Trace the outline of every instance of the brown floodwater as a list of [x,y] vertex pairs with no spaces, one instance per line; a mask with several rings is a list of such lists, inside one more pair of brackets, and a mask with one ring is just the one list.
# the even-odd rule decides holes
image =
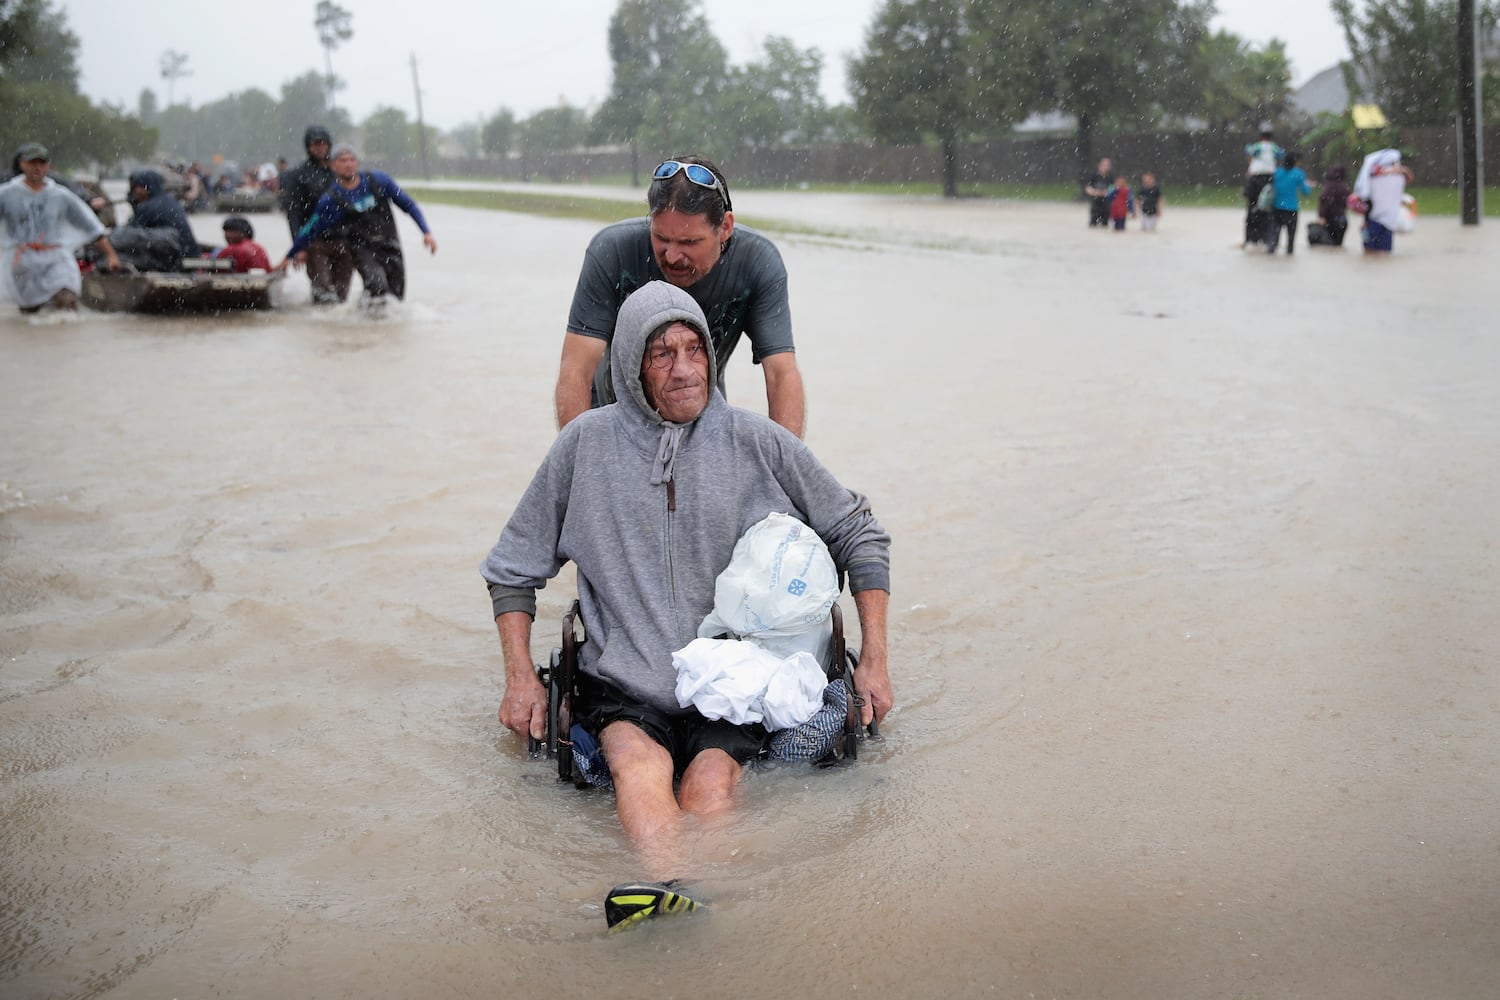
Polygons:
[[[754,772],[733,819],[701,836],[687,875],[713,897],[711,913],[606,937],[600,903],[609,885],[639,875],[607,796],[564,788],[499,725],[500,655],[477,567],[553,436],[550,397],[572,285],[593,224],[429,206],[441,252],[425,256],[405,220],[411,299],[381,319],[312,310],[300,275],[277,313],[211,318],[86,315],[57,321],[0,315],[0,987],[4,997],[437,997],[639,995],[1453,998],[1493,996],[1500,976],[1500,349],[1495,317],[1500,231],[1426,217],[1387,260],[1303,249],[1292,259],[1239,252],[1236,212],[1168,208],[1159,234],[1087,232],[1084,207],[742,192],[745,217],[811,223],[818,235],[777,236],[788,265],[812,446],[844,481],[868,493],[893,538],[892,663],[897,702],[879,743],[847,769]],[[572,588],[567,578],[544,591],[535,653],[545,656]],[[731,399],[763,410],[761,380],[741,350],[730,376]],[[273,255],[289,242],[278,217],[256,222]]]

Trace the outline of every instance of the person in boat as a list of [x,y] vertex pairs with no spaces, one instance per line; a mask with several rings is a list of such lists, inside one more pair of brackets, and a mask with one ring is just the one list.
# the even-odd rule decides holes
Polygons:
[[125,228],[146,229],[170,229],[175,232],[183,257],[201,257],[202,250],[192,230],[185,211],[177,198],[166,190],[164,177],[154,169],[143,169],[130,174],[128,200],[133,210],[132,218],[125,224]]
[[555,411],[559,429],[590,407],[613,402],[608,349],[618,311],[626,296],[650,280],[663,280],[687,290],[710,319],[717,364],[715,383],[723,390],[723,370],[742,334],[750,340],[753,361],[763,368],[769,417],[801,437],[805,421],[805,396],[793,342],[785,266],[775,245],[762,234],[736,224],[726,180],[718,167],[702,156],[681,155],[657,165],[647,194],[648,216],[615,223],[598,232],[588,247],[572,300],[555,391]]
[[260,244],[254,241],[254,230],[249,220],[241,216],[231,216],[225,219],[222,228],[227,245],[214,254],[215,259],[228,259],[233,261],[235,273],[246,273],[253,270],[270,271],[272,266],[266,251]]
[[48,308],[76,310],[82,275],[73,251],[92,242],[112,271],[120,268],[120,261],[107,236],[104,227],[88,204],[50,177],[50,153],[38,143],[27,143],[17,151],[21,174],[0,185],[0,251],[5,259],[0,271],[0,287],[26,314]]
[[[335,181],[330,160],[332,145],[331,133],[322,125],[310,125],[303,135],[308,159],[283,175],[281,183],[280,204],[286,215],[291,237],[295,239],[312,218],[318,200]],[[318,238],[309,242],[304,261],[311,288],[311,297],[314,304],[333,304],[347,301],[354,273],[353,257],[347,245],[338,239]]]
[[360,171],[357,153],[352,147],[343,143],[334,149],[332,159],[335,181],[318,200],[312,217],[300,232],[279,268],[284,270],[293,259],[305,254],[313,239],[334,235],[348,246],[364,286],[364,297],[369,304],[379,306],[390,296],[403,300],[405,289],[404,258],[391,207],[393,203],[408,214],[423,232],[423,244],[435,255],[438,245],[418,204],[388,175],[380,171]]
[[680,862],[678,851],[689,816],[705,817],[731,808],[744,766],[768,747],[766,730],[707,718],[677,702],[672,653],[688,645],[714,604],[716,578],[725,569],[742,534],[772,511],[791,513],[819,534],[852,592],[861,624],[862,656],[853,677],[864,723],[882,719],[894,704],[887,664],[886,617],[889,593],[889,536],[876,520],[865,497],[841,485],[796,435],[757,413],[729,405],[713,382],[715,348],[705,313],[689,292],[659,279],[647,283],[624,300],[613,334],[610,370],[618,402],[583,413],[562,428],[480,570],[489,588],[506,671],[499,722],[523,738],[543,736],[549,697],[533,671],[530,641],[537,591],[573,561],[586,635],[579,657],[580,692],[572,717],[597,738],[614,785],[618,818],[657,880]]

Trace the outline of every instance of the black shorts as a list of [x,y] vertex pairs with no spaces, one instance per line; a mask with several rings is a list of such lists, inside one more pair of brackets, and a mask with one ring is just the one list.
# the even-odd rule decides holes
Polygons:
[[675,776],[680,777],[694,758],[704,750],[717,749],[724,751],[740,764],[765,756],[770,735],[761,724],[737,725],[724,720],[709,720],[695,713],[684,716],[671,716],[651,706],[642,705],[612,686],[580,672],[579,681],[579,710],[575,720],[597,737],[611,723],[621,721],[633,723],[671,754]]

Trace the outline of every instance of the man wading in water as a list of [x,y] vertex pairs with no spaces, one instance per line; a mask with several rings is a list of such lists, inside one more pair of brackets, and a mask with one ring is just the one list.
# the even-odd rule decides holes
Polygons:
[[278,269],[284,271],[293,259],[303,260],[310,244],[319,238],[338,239],[348,246],[364,286],[364,303],[374,311],[383,307],[390,295],[403,300],[405,289],[404,258],[390,205],[394,202],[414,220],[423,233],[423,244],[435,255],[438,245],[418,205],[386,174],[380,171],[360,172],[357,154],[349,145],[335,147],[332,162],[336,180],[318,200],[313,215],[297,237]]

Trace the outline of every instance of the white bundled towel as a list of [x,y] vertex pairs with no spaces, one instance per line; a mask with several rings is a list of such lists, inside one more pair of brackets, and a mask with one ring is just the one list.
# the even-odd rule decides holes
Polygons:
[[726,720],[738,725],[761,722],[769,732],[785,729],[805,723],[819,710],[827,678],[815,658],[804,650],[783,658],[748,641],[699,638],[672,655],[677,675],[675,691],[679,706],[696,708],[705,718]]

